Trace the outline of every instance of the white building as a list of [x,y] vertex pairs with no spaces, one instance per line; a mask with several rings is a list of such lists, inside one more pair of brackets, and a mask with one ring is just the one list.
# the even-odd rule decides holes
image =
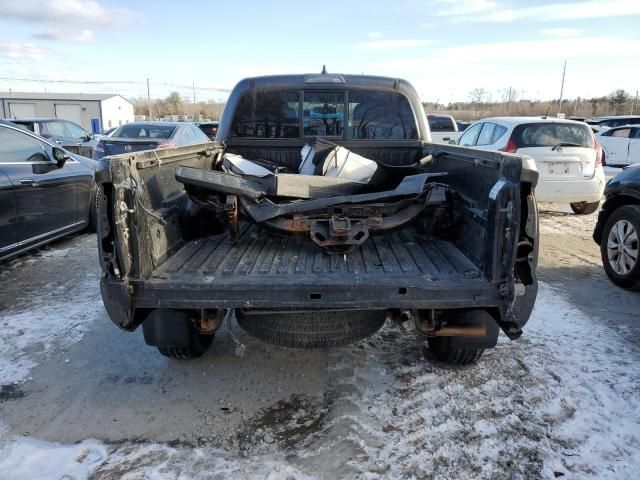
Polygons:
[[0,92],[0,118],[8,119],[17,118],[59,118],[73,121],[92,133],[98,133],[134,120],[134,109],[132,104],[119,94],[88,94]]

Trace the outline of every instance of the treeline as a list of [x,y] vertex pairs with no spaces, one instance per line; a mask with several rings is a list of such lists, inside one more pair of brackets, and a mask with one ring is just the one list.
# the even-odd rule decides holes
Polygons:
[[209,101],[203,101],[194,103],[185,100],[180,96],[178,92],[173,92],[164,99],[154,99],[149,103],[145,97],[130,99],[134,106],[134,115],[151,115],[152,118],[163,118],[170,115],[184,115],[202,119],[219,120],[222,114],[224,103]]
[[516,90],[512,88],[502,90],[495,101],[486,89],[476,88],[471,91],[468,96],[468,101],[450,103],[445,105],[427,102],[423,103],[426,112],[449,114],[460,120],[468,121],[493,116],[535,116],[548,114],[554,116],[563,112],[565,116],[588,117],[614,115],[640,114],[640,102],[635,93],[632,95],[623,89],[619,89],[606,96],[590,98],[563,99],[561,107],[559,99],[540,101],[519,98]]
[[[460,120],[472,120],[492,116],[522,116],[555,115],[560,112],[567,116],[588,117],[610,115],[640,114],[640,100],[623,89],[619,89],[604,97],[565,99],[560,107],[559,99],[540,101],[519,98],[516,89],[508,88],[499,92],[499,98],[494,100],[489,92],[482,88],[476,88],[469,92],[468,101],[443,104],[428,102],[423,103],[426,112],[449,114]],[[204,101],[195,103],[186,101],[175,91],[165,98],[152,100],[150,106],[146,98],[131,98],[136,115],[149,115],[151,109],[151,118],[163,118],[169,115],[184,115],[203,119],[220,120],[224,106],[223,102]]]

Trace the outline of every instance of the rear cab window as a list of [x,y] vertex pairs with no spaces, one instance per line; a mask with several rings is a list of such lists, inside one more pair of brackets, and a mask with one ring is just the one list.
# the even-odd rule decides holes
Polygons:
[[431,132],[452,132],[456,131],[456,126],[454,125],[454,121],[451,117],[440,115],[427,115],[428,124]]
[[313,136],[330,137],[346,139],[372,139],[387,140],[418,139],[418,130],[413,111],[408,100],[403,95],[392,92],[381,92],[353,89],[325,92],[318,90],[292,91],[281,90],[247,92],[243,94],[238,103],[231,126],[230,137],[266,138],[297,138]]
[[519,125],[515,128],[512,137],[515,143],[518,148],[543,147],[552,147],[560,144],[569,145],[573,145],[586,148],[593,148],[594,144],[590,128],[585,124],[557,123],[545,122],[547,123],[531,123]]

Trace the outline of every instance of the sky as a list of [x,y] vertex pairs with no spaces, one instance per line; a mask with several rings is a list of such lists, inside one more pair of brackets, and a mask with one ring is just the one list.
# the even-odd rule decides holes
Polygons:
[[531,0],[369,0],[306,2],[283,0],[236,0],[232,2],[158,1],[0,0],[0,91],[120,93],[126,97],[146,97],[148,77],[151,98],[162,98],[175,90],[188,100],[223,100],[236,82],[245,77],[271,74],[320,72],[324,64],[330,73],[371,74],[405,78],[415,86],[423,101],[444,103],[468,100],[471,89],[484,88],[495,101],[511,86],[519,98],[539,100],[559,98],[563,63],[567,62],[564,98],[603,96],[621,87],[634,94],[640,87],[640,0],[567,0],[556,2]]

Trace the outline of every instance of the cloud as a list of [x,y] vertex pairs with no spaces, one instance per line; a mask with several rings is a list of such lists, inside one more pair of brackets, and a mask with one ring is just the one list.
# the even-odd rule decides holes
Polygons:
[[72,30],[57,28],[53,28],[44,32],[33,35],[34,38],[49,40],[63,41],[86,42],[91,42],[95,40],[95,35],[94,31],[86,29]]
[[118,8],[106,7],[93,0],[48,0],[44,2],[39,2],[32,0],[0,0],[0,18],[5,21],[11,20],[29,24],[42,25],[44,30],[33,35],[34,37],[55,40],[90,41],[94,38],[93,29],[112,29],[124,27],[137,19],[137,14],[127,8]]
[[0,53],[4,54],[7,57],[14,60],[42,60],[50,57],[52,54],[49,50],[39,47],[33,44],[25,43],[0,43]]
[[358,43],[354,46],[358,48],[367,49],[388,49],[407,48],[411,48],[430,45],[435,42],[431,40],[419,39],[389,39],[387,40],[376,40]]
[[494,9],[497,5],[496,1],[486,0],[436,0],[436,3],[444,6],[444,8],[436,12],[436,16],[452,16],[465,15]]
[[540,34],[553,37],[564,38],[577,37],[582,31],[578,29],[568,28],[548,28],[540,31]]
[[381,38],[384,36],[383,33],[375,31],[371,31],[373,32],[370,32],[366,35],[370,38],[375,38],[373,39]]
[[470,15],[461,9],[457,14],[458,20],[472,22],[487,22],[506,23],[521,20],[546,21],[560,21],[635,15],[640,15],[640,1],[634,0],[608,0],[605,4],[599,0],[588,0],[581,2],[562,3],[516,8],[498,8],[497,6],[487,13]]

